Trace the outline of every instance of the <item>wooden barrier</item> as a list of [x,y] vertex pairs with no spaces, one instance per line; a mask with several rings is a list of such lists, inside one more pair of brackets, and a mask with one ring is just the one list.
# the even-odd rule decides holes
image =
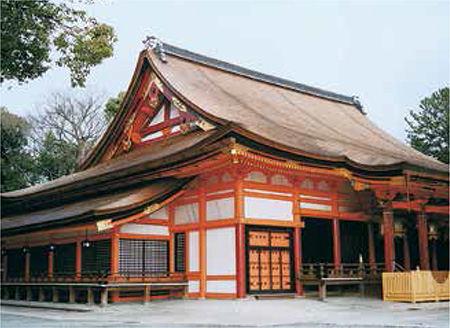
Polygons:
[[383,296],[383,300],[386,301],[413,302],[412,303],[428,301],[450,300],[450,296],[449,283],[450,283],[448,271],[412,271],[410,272],[391,272],[382,274]]

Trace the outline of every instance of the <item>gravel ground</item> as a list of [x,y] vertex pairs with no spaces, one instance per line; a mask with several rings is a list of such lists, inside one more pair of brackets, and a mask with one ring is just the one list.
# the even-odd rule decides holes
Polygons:
[[1,310],[2,328],[76,328],[119,327],[123,328],[172,327],[295,327],[314,328],[353,327],[369,328],[382,327],[423,327],[449,328],[449,302],[415,304],[383,302],[377,299],[350,297],[331,297],[326,303],[311,299],[249,300],[184,300],[154,301],[146,305],[133,303],[111,305],[105,308],[93,307],[92,311],[83,313],[46,309],[36,309],[20,307],[2,306]]

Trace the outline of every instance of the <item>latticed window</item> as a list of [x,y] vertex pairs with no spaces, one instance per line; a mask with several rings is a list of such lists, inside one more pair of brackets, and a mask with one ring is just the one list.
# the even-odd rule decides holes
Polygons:
[[185,272],[185,242],[186,236],[185,238],[185,233],[176,233],[174,236],[174,249],[175,271],[178,272]]
[[30,247],[30,277],[42,278],[47,276],[48,272],[48,246],[41,246],[37,247]]
[[91,241],[89,247],[82,247],[82,274],[83,276],[108,274],[110,271],[111,249],[111,243],[110,239],[105,240]]
[[168,241],[152,240],[120,239],[119,244],[119,273],[123,275],[132,276],[163,276],[168,274],[169,256],[168,248],[169,249]]
[[76,243],[71,243],[69,244],[60,244],[56,245],[54,252],[54,275],[61,277],[74,277],[76,270]]

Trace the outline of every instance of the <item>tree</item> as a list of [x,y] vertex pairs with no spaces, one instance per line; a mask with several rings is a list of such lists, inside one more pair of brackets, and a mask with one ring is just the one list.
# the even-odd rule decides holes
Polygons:
[[77,166],[87,154],[105,129],[106,125],[102,109],[104,101],[102,96],[91,94],[93,93],[75,94],[53,93],[46,101],[43,105],[41,113],[28,118],[33,128],[32,135],[39,173],[46,180],[50,180],[74,172]]
[[433,157],[444,163],[449,163],[449,88],[445,87],[435,92],[429,97],[422,99],[419,106],[420,110],[416,111],[410,110],[409,114],[410,118],[406,117],[405,119],[408,125],[407,132],[407,139],[411,146],[417,150],[425,154]]
[[37,181],[37,177],[34,170],[34,162],[28,146],[28,142],[29,124],[22,118],[9,112],[5,107],[1,107],[0,111],[1,119],[1,192],[6,192],[26,187],[31,185]]
[[48,0],[20,1],[11,0],[1,0],[1,55],[0,82],[13,81],[24,83],[42,76],[54,64],[67,67],[70,71],[71,82],[72,86],[84,86],[91,68],[99,64],[105,59],[113,55],[113,46],[117,39],[114,30],[111,26],[97,22],[94,18],[87,16],[85,11],[72,8],[63,2],[53,3]]
[[119,110],[126,93],[125,91],[121,91],[117,96],[118,97],[112,97],[107,100],[105,107],[105,117],[109,123],[112,120]]

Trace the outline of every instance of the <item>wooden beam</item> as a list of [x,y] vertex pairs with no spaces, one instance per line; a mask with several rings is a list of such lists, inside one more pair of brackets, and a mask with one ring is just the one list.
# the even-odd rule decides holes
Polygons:
[[405,234],[402,239],[403,239],[403,251],[404,263],[404,267],[406,271],[410,271],[411,269],[411,265],[410,256],[409,245],[408,236],[409,235]]
[[206,298],[207,279],[206,244],[206,231],[205,227],[206,219],[206,194],[204,185],[204,181],[200,181],[199,192],[199,227],[200,225],[199,234],[199,239],[200,273],[200,298]]
[[375,241],[373,227],[373,223],[369,222],[367,223],[368,231],[368,242],[369,258],[369,262],[371,265],[375,264],[376,261],[375,256]]

